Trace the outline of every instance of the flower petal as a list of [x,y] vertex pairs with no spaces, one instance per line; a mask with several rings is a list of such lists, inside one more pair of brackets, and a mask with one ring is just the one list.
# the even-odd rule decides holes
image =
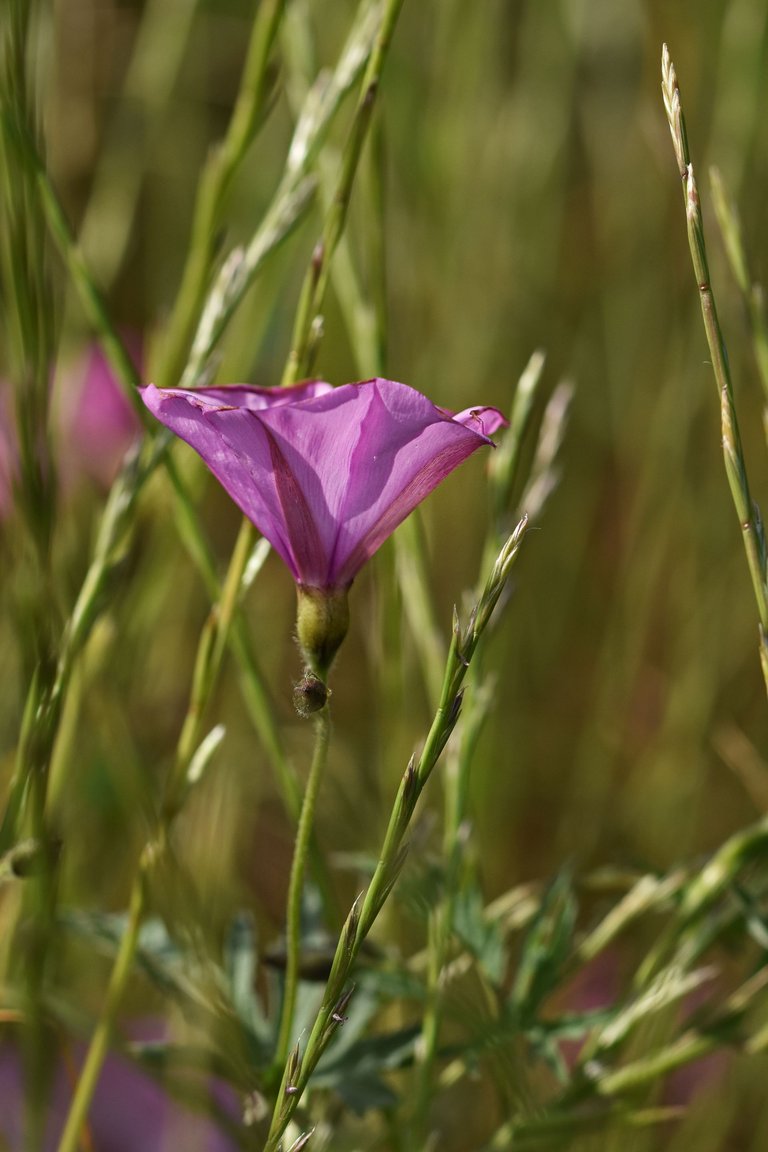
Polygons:
[[498,409],[486,406],[470,408],[454,415],[453,419],[487,437],[492,436],[500,427],[507,426],[508,421]]
[[382,379],[370,381],[372,397],[369,416],[356,461],[356,474],[350,478],[343,519],[343,528],[334,558],[339,583],[352,577],[417,505],[452,471],[479,447],[492,443],[483,430],[483,421],[474,414],[487,413],[488,425],[496,429],[505,419],[494,409],[472,409],[461,420],[433,405],[426,397],[405,385]]
[[255,412],[280,405],[297,403],[334,390],[332,385],[321,380],[311,380],[298,383],[290,387],[264,387],[242,384],[233,384],[217,387],[202,388],[191,391],[175,390],[181,394],[196,396],[204,396],[223,405],[246,408]]
[[467,425],[479,423],[474,417],[465,424],[455,420],[409,386],[382,378],[345,386],[300,405],[269,410],[260,417],[280,444],[287,464],[307,498],[320,536],[323,569],[317,564],[321,556],[303,548],[299,539],[292,538],[293,547],[306,582],[324,586],[346,585],[393,530],[442,479],[477,448],[490,442],[484,434]]
[[289,389],[258,389],[241,386],[193,391],[144,389],[141,396],[159,420],[195,448],[234,500],[273,545],[299,583],[322,588],[347,586],[368,558],[431,490],[476,449],[491,442],[486,434],[506,422],[499,411],[488,408],[470,408],[455,418],[403,383],[380,379],[334,388],[316,381]]
[[[291,479],[283,477],[284,467],[275,456],[268,437],[255,411],[250,408],[222,405],[216,398],[204,393],[178,390],[160,390],[151,385],[142,390],[142,398],[149,409],[164,425],[194,448],[244,514],[249,517],[280,555],[297,581],[303,579],[292,546],[277,483],[282,480],[284,492]],[[298,509],[298,521],[311,536],[314,532],[312,547],[318,547],[311,520]]]

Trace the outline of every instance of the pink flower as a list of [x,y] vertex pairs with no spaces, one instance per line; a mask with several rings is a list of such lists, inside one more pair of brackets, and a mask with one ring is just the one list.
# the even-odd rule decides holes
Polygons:
[[320,589],[347,588],[363,565],[410,512],[473,451],[491,443],[489,437],[505,420],[495,408],[474,408],[453,416],[408,386],[383,378],[335,388],[317,381],[286,389],[261,389],[242,386],[194,391],[143,389],[143,400],[155,416],[196,450],[233,499],[278,552],[298,584]]
[[[56,450],[57,474],[65,497],[80,485],[85,475],[106,488],[112,483],[125,453],[134,439],[140,434],[141,425],[137,415],[119,385],[103,353],[96,344],[91,344],[68,366],[58,374],[52,400],[51,420]],[[0,522],[10,516],[14,501],[14,486],[18,478],[19,464],[19,445],[13,409],[12,388],[8,381],[0,380]],[[138,363],[139,342],[137,337],[129,337],[128,342]]]
[[[106,488],[112,483],[124,455],[131,443],[140,434],[140,421],[117,381],[99,345],[92,344],[76,366],[67,372],[61,384],[62,399],[60,421],[63,436],[62,453],[62,467],[67,474],[75,479],[86,473]],[[140,341],[135,336],[128,341],[136,363],[140,362]]]
[[283,559],[299,588],[298,637],[311,671],[323,679],[348,626],[347,590],[359,570],[410,512],[453,470],[479,447],[492,443],[488,436],[506,421],[494,408],[474,408],[455,415],[433,405],[427,398],[406,385],[382,378],[335,388],[323,382],[307,382],[291,388],[257,388],[240,385],[195,391],[143,389],[143,401],[158,419],[197,451],[225,489]]

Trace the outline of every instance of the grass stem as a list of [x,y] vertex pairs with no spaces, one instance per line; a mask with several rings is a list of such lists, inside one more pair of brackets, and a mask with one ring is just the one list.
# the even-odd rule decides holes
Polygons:
[[666,43],[662,55],[662,89],[664,102],[683,188],[689,244],[707,340],[720,401],[722,442],[726,474],[739,522],[759,615],[759,651],[764,680],[768,693],[768,583],[766,569],[766,548],[760,515],[751,495],[739,428],[728,358],[710,279],[699,193],[690,154],[677,77]]
[[267,91],[267,67],[272,47],[284,10],[285,0],[265,0],[258,7],[252,28],[244,71],[236,103],[225,138],[211,156],[201,178],[196,201],[190,246],[157,374],[157,384],[161,387],[174,387],[180,382],[189,355],[190,346],[201,315],[210,284],[224,199],[251,142],[264,108]]
[[88,1049],[58,1147],[58,1152],[78,1152],[81,1135],[109,1046],[119,1008],[132,972],[146,901],[146,872],[151,856],[151,848],[149,845],[143,852],[134,883],[128,913],[128,918],[111,975],[102,1011]]

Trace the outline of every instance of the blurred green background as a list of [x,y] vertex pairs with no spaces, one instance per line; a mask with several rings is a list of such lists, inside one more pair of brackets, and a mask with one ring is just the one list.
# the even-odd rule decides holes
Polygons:
[[[571,862],[578,871],[611,862],[656,870],[707,851],[760,812],[767,798],[765,698],[757,652],[757,620],[739,533],[722,468],[718,407],[689,259],[680,187],[660,93],[660,45],[667,40],[677,68],[707,226],[712,275],[731,359],[753,492],[759,500],[768,479],[758,383],[745,321],[712,217],[707,166],[717,164],[740,212],[756,278],[766,277],[768,7],[754,0],[719,2],[416,0],[405,4],[385,74],[374,148],[383,167],[388,372],[451,408],[491,402],[508,411],[518,376],[535,347],[546,350],[546,390],[567,376],[576,386],[558,490],[527,541],[515,574],[514,600],[486,662],[496,669],[498,697],[474,764],[472,807],[488,897]],[[243,0],[60,0],[44,33],[46,129],[52,173],[122,330],[142,334],[148,368],[183,266],[199,169],[227,124],[254,7]],[[66,843],[65,888],[71,899],[119,908],[160,773],[169,761],[186,704],[192,659],[208,601],[175,531],[167,479],[158,475],[142,501],[140,530],[113,608],[92,638],[68,714],[54,794]],[[335,747],[320,814],[322,842],[331,850],[370,850],[378,843],[399,774],[428,723],[429,709],[405,619],[381,645],[370,626],[388,595],[393,557],[389,544],[352,590],[353,623],[334,681]],[[227,745],[184,819],[184,849],[194,863],[213,926],[244,904],[254,907],[268,939],[280,926],[292,837],[229,668],[214,709],[228,726]],[[268,266],[227,337],[219,380],[276,384],[287,351],[299,284],[320,224],[315,210]],[[449,636],[452,606],[475,581],[485,527],[484,461],[476,458],[423,508],[437,615]],[[279,562],[271,557],[248,602],[259,656],[298,764],[309,756],[309,734],[291,712],[290,687],[300,665],[292,640],[294,589]],[[226,244],[247,238],[268,203],[282,167],[293,121],[280,85],[269,118],[231,192]],[[58,550],[63,602],[69,603],[83,573],[101,495],[92,483],[63,497]],[[341,0],[296,4],[317,66],[333,66],[356,5]],[[180,447],[224,567],[237,527],[237,514]],[[331,292],[317,370],[335,384],[358,377],[340,311]],[[2,747],[13,749],[22,695],[12,627],[2,624]],[[60,274],[63,360],[89,336]],[[379,224],[354,201],[349,236],[365,270]]]

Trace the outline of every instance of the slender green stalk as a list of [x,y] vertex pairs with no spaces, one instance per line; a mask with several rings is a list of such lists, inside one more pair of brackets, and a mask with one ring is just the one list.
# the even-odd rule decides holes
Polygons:
[[766,316],[765,295],[763,286],[755,281],[752,276],[745,246],[740,218],[736,205],[729,200],[720,171],[716,168],[710,168],[710,176],[714,207],[731,269],[742,296],[746,309],[751,331],[755,356],[765,399],[768,401],[768,320]]
[[402,525],[394,541],[397,579],[401,592],[403,606],[419,657],[420,664],[430,706],[435,707],[439,700],[441,688],[440,669],[445,659],[445,644],[437,623],[435,612],[435,599],[431,594],[428,572],[429,565],[423,524],[418,509]]
[[242,577],[252,545],[254,530],[249,521],[243,519],[219,601],[214,604],[202,630],[198,647],[188,708],[179,737],[174,768],[167,781],[166,796],[163,807],[165,818],[169,823],[175,818],[186,794],[188,769],[200,740],[206,707],[221,668],[230,628],[235,611]]
[[242,81],[228,131],[219,148],[213,152],[203,173],[197,194],[191,240],[179,290],[166,337],[164,351],[157,373],[158,387],[174,387],[181,379],[188,357],[191,342],[201,316],[210,283],[224,198],[248,149],[263,111],[267,92],[267,67],[272,47],[283,13],[285,0],[264,0],[258,6],[253,24]]
[[315,744],[312,762],[303,800],[293,855],[288,894],[286,932],[286,961],[281,1018],[275,1058],[276,1066],[282,1068],[286,1061],[292,1038],[298,985],[301,942],[301,913],[308,851],[314,826],[315,807],[326,768],[331,730],[330,709],[327,703],[315,717]]
[[[629,1094],[657,1082],[668,1072],[696,1061],[722,1045],[725,1038],[731,1039],[738,1034],[749,1012],[765,1005],[768,971],[762,968],[728,996],[723,1006],[705,1030],[689,1029],[670,1044],[649,1056],[635,1060],[614,1071],[601,1070],[591,1087],[599,1096],[612,1097]],[[748,1033],[742,1040],[748,1051],[752,1042]],[[754,1038],[759,1043],[759,1031],[755,1031]]]
[[698,867],[681,892],[679,917],[660,936],[640,967],[635,978],[635,987],[641,987],[648,983],[663,966],[669,963],[672,956],[685,957],[690,937],[702,915],[730,888],[736,883],[740,871],[753,860],[758,859],[765,853],[768,842],[768,817],[730,836],[711,857],[703,868]]
[[[374,238],[374,250],[368,265],[379,288],[373,305],[366,299],[346,234],[339,235],[331,268],[331,277],[349,335],[360,378],[383,375],[385,341],[384,264],[381,237],[383,226],[379,150],[371,146],[363,152],[363,175],[368,174],[363,186],[370,203],[365,217],[371,221],[365,235],[369,242]],[[413,625],[413,632],[422,660],[422,667],[432,706],[437,706],[442,686],[440,668],[445,659],[445,650],[434,616],[433,598],[429,594],[424,542],[417,511],[401,528],[395,539],[398,575],[403,592],[403,602]],[[312,65],[307,48],[304,11],[291,10],[282,26],[288,70],[287,91],[296,113],[306,99]],[[334,197],[334,166],[322,151],[317,158],[320,197],[326,214],[331,213]],[[286,1030],[278,1047],[280,1065],[284,1063],[291,1037]],[[371,132],[377,127],[374,119]]]
[[44,219],[36,196],[34,178],[19,153],[17,141],[23,136],[41,140],[34,91],[35,78],[28,73],[28,61],[33,51],[32,28],[32,5],[13,0],[4,15],[0,51],[0,274],[4,300],[3,325],[15,419],[18,448],[18,481],[15,492],[28,551],[27,578],[31,586],[23,604],[17,605],[22,645],[31,667],[41,660],[49,662],[54,640],[54,588],[51,575],[51,550],[56,504],[56,476],[49,429],[49,375],[55,340],[56,312],[50,277],[48,242]]
[[702,314],[720,401],[722,441],[726,474],[741,527],[746,555],[758,610],[760,629],[759,650],[764,679],[768,692],[768,592],[765,542],[759,514],[751,496],[739,429],[727,354],[710,281],[699,195],[690,156],[676,73],[665,44],[662,55],[662,87],[664,102],[683,188],[690,251],[700,299]]
[[[288,814],[294,822],[298,821],[301,803],[301,796],[295,772],[289,760],[275,717],[275,711],[253,648],[253,643],[239,602],[234,602],[234,613],[229,632],[229,640],[240,671],[241,691],[251,719],[268,755]],[[164,463],[177,497],[177,526],[187,548],[204,580],[207,592],[212,602],[216,604],[222,596],[222,588],[212,552],[204,534],[173,456],[169,453]]]
[[[449,758],[444,778],[444,817],[443,850],[447,864],[443,898],[430,915],[428,949],[427,990],[418,1055],[417,1081],[411,1135],[414,1149],[423,1147],[428,1135],[426,1130],[443,1012],[443,976],[450,957],[456,902],[468,872],[463,826],[467,820],[470,773],[476,744],[494,697],[494,684],[483,681],[481,664],[477,659],[467,673],[468,703],[464,709],[462,737],[455,755]],[[518,481],[523,447],[541,382],[545,355],[534,351],[519,380],[511,409],[509,425],[491,459],[490,476],[491,520],[480,570],[488,568],[504,537]],[[546,407],[520,507],[537,519],[555,482],[554,465],[561,441],[570,392],[564,394],[560,385]]]
[[55,938],[57,890],[53,831],[47,813],[51,744],[46,723],[55,676],[60,617],[53,561],[57,498],[55,465],[50,434],[49,376],[55,343],[57,314],[50,275],[49,240],[33,177],[18,151],[17,140],[21,134],[41,142],[34,68],[37,12],[34,4],[11,0],[0,18],[0,280],[3,299],[3,325],[18,448],[18,475],[14,493],[18,510],[20,578],[13,610],[21,660],[21,677],[30,684],[6,817],[2,829],[3,848],[27,835],[40,847],[40,866],[34,880],[25,888],[12,953],[25,958],[20,973],[25,1005],[24,1058],[25,1145],[32,1152],[43,1147],[45,1107],[53,1071],[43,1009],[46,978]]
[[14,142],[25,167],[34,177],[41,207],[50,232],[71,277],[89,322],[97,332],[106,356],[128,399],[142,420],[146,420],[146,413],[136,390],[140,380],[128,351],[112,325],[105,299],[94,280],[80,248],[75,241],[64,211],[32,135],[17,127],[14,133]]
[[388,0],[363,79],[362,88],[349,137],[345,146],[338,184],[329,210],[326,214],[321,236],[315,248],[302,288],[293,332],[291,349],[282,378],[282,385],[290,385],[310,370],[314,350],[312,334],[325,297],[333,255],[344,229],[352,190],[362,150],[368,131],[383,67],[403,0]]
[[[557,1148],[567,1148],[581,1137],[585,1139],[592,1135],[600,1139],[600,1147],[606,1149],[610,1146],[605,1143],[606,1134],[616,1125],[624,1129],[644,1129],[682,1120],[686,1109],[676,1106],[645,1108],[632,1108],[626,1105],[598,1107],[588,1112],[546,1116],[509,1122],[502,1126],[480,1152],[552,1152]],[[627,1137],[621,1137],[625,1147],[628,1142]],[[610,1144],[611,1148],[621,1146]]]
[[[518,479],[523,453],[523,447],[533,414],[535,402],[539,394],[545,361],[544,351],[536,350],[532,354],[517,383],[509,417],[509,425],[490,461],[489,471],[492,521],[497,535],[509,516],[512,505],[512,498]],[[496,541],[490,536],[487,548],[492,552]]]
[[273,1114],[265,1152],[275,1152],[296,1109],[313,1071],[343,1018],[343,1011],[350,994],[346,985],[356,957],[394,886],[406,856],[405,838],[419,798],[458,720],[461,708],[462,686],[473,656],[503,590],[527,528],[527,519],[522,519],[497,556],[486,581],[483,591],[463,630],[455,618],[452,640],[445,668],[440,702],[420,756],[411,759],[400,784],[373,876],[363,898],[353,905],[339,939],[321,1006],[302,1055],[294,1050],[290,1076],[286,1070]]
[[146,903],[146,873],[151,860],[151,852],[148,847],[143,853],[132,892],[127,921],[108,986],[103,1009],[89,1046],[58,1147],[58,1152],[77,1152],[82,1132],[104,1060],[107,1054],[118,1011],[131,975]]
[[297,224],[307,208],[315,189],[315,180],[309,175],[313,161],[345,96],[354,85],[369,58],[378,27],[381,0],[373,0],[361,5],[331,79],[322,74],[309,91],[295,129],[282,178],[269,207],[247,247],[234,250],[223,264],[210,292],[198,326],[189,360],[182,379],[182,387],[195,387],[207,376],[211,357],[246,292],[269,256]]
[[426,999],[423,1012],[412,1123],[411,1144],[414,1149],[422,1149],[428,1141],[427,1122],[434,1086],[434,1077],[443,1014],[444,974],[450,956],[457,899],[467,875],[466,836],[462,829],[467,816],[470,769],[478,739],[491,702],[493,694],[479,685],[478,665],[476,660],[467,673],[468,703],[464,708],[461,736],[456,753],[448,759],[444,780],[444,809],[443,854],[447,862],[443,898],[430,914],[427,956]]
[[[149,160],[165,123],[165,113],[184,60],[200,0],[148,0],[144,7],[128,65],[99,157],[80,231],[80,243],[93,274],[103,289],[111,284],[122,265],[131,235]],[[134,145],[138,132],[143,143],[140,149]]]

